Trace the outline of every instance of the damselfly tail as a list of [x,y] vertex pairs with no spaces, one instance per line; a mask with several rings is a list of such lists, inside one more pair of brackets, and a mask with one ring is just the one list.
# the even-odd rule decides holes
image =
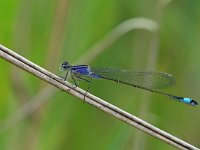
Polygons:
[[182,97],[171,95],[169,95],[167,94],[170,99],[176,100],[180,102],[182,102],[186,104],[188,104],[194,106],[198,105],[198,102],[190,98]]

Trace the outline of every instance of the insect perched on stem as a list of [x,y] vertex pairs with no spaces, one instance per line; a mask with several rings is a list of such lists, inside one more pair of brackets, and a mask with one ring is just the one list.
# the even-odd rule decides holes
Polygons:
[[79,79],[85,81],[89,83],[87,90],[88,91],[92,82],[91,81],[90,79],[104,79],[113,81],[131,86],[142,89],[159,94],[160,94],[174,100],[188,104],[194,106],[198,105],[198,103],[194,100],[190,98],[177,96],[166,93],[157,90],[171,87],[175,85],[175,79],[170,74],[162,72],[152,72],[124,70],[123,70],[111,68],[104,67],[106,68],[93,68],[87,65],[70,65],[67,61],[63,62],[60,68],[62,71],[66,71],[66,76],[65,74],[64,80],[66,80],[69,71],[71,73],[71,77],[73,80],[76,87],[77,87],[76,79]]

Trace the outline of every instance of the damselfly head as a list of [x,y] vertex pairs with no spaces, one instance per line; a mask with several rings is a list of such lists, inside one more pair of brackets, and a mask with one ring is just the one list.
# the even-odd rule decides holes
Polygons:
[[64,71],[70,68],[71,66],[72,65],[68,65],[70,64],[66,61],[62,63],[60,67],[60,70],[63,71]]

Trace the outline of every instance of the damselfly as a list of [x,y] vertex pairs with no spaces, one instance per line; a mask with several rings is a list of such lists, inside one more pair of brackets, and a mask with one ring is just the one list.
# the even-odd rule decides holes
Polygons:
[[157,72],[139,71],[123,70],[104,67],[106,68],[94,68],[87,65],[71,65],[67,62],[65,62],[61,65],[60,69],[63,71],[66,71],[66,74],[64,78],[65,81],[68,75],[68,72],[70,72],[72,78],[76,87],[77,87],[76,79],[78,79],[83,80],[89,83],[89,85],[87,90],[88,92],[91,82],[90,78],[91,79],[104,79],[111,80],[116,82],[121,83],[138,88],[163,95],[171,99],[188,104],[194,106],[198,105],[198,103],[194,100],[190,98],[177,96],[166,93],[157,90],[162,89],[163,89],[171,87],[175,85],[175,79],[170,74],[162,72]]

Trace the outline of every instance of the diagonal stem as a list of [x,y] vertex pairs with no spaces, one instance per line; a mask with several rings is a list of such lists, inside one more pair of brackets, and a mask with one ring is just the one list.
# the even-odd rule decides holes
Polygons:
[[0,45],[0,57],[26,71],[41,79],[50,84],[66,92],[95,107],[128,124],[139,129],[144,132],[165,142],[177,148],[182,149],[193,150],[197,150],[199,149],[190,144],[164,131],[163,131],[156,127],[144,121],[139,118],[134,116],[111,104],[91,94],[87,93],[83,90],[77,87],[78,88],[73,88],[73,85],[70,83],[65,81],[59,77],[52,73],[39,66],[28,60],[18,54],[7,48],[2,45]]

